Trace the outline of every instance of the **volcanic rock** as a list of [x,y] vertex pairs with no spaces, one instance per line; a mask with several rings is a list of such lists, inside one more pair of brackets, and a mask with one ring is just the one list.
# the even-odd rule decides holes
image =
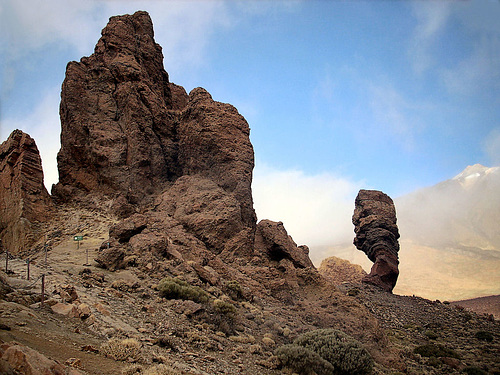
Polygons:
[[43,174],[40,155],[35,142],[29,135],[19,130],[14,130],[6,141],[0,145],[0,238],[4,248],[12,253],[18,253],[32,245],[36,236],[38,223],[43,222],[50,218],[52,203],[51,199],[43,183]]
[[38,374],[55,375],[74,374],[74,375],[82,373],[74,369],[70,370],[58,363],[48,358],[35,350],[17,343],[12,342],[0,344],[0,352],[1,358],[8,366],[7,368],[17,374],[29,374],[33,375]]
[[360,190],[355,200],[355,208],[352,220],[355,227],[356,236],[353,243],[359,250],[363,251],[374,264],[369,275],[362,280],[365,282],[370,283],[378,286],[391,293],[397,280],[399,274],[398,265],[399,264],[398,257],[399,246],[398,239],[400,235],[396,223],[396,213],[394,204],[391,198],[382,192],[374,190]]
[[132,202],[136,202],[145,196],[158,190],[167,181],[178,174],[176,134],[172,96],[167,74],[163,67],[163,54],[160,46],[155,43],[152,21],[146,12],[138,12],[133,15],[111,17],[92,55],[68,64],[65,79],[62,86],[60,112],[62,130],[61,135],[61,149],[58,154],[58,166],[60,181],[53,189],[53,194],[64,201],[89,192],[105,194],[122,193]]
[[269,259],[278,262],[284,260],[288,260],[297,268],[314,268],[314,267],[308,255],[309,254],[309,250],[307,246],[298,246],[288,234],[285,229],[282,222],[274,222],[270,220],[261,220],[257,226],[255,245],[257,251],[264,253]]
[[366,272],[363,269],[360,265],[354,264],[346,260],[333,256],[323,260],[318,270],[321,275],[330,280],[336,284],[339,284],[343,282],[350,282],[352,283],[361,282],[363,278],[367,276]]
[[[215,101],[205,89],[195,88],[188,96],[182,87],[169,82],[168,75],[164,69],[161,47],[155,43],[151,19],[146,12],[137,12],[133,15],[111,17],[92,55],[68,64],[62,89],[60,110],[62,129],[58,165],[60,181],[53,189],[53,194],[59,201],[82,200],[98,197],[112,198],[111,208],[117,217],[126,218],[154,201],[154,214],[149,215],[141,229],[160,225],[164,229],[181,226],[188,237],[194,235],[211,252],[252,253],[256,220],[251,191],[252,172],[254,165],[253,147],[250,142],[248,124],[233,106]],[[126,231],[131,221],[126,221],[112,228],[110,236],[125,244],[138,233]],[[145,233],[148,242],[164,248],[158,253],[165,252],[164,242],[166,235],[155,230]],[[102,257],[107,258],[107,248]]]

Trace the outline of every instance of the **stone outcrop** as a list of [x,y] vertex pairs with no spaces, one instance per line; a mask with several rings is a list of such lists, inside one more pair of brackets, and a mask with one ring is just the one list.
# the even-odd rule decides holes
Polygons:
[[355,201],[355,208],[352,220],[355,227],[355,232],[356,236],[353,243],[359,250],[363,251],[374,264],[369,275],[363,279],[363,281],[376,285],[391,293],[397,281],[399,273],[398,267],[399,235],[397,224],[396,212],[394,204],[391,198],[382,192],[373,190],[360,190]]
[[43,183],[43,174],[40,155],[35,142],[29,135],[19,130],[14,130],[6,141],[0,145],[0,239],[5,250],[15,253],[28,249],[33,243],[36,238],[37,224],[46,220],[50,217],[52,201]]
[[235,197],[241,207],[241,220],[245,226],[254,227],[256,222],[251,195],[251,181],[254,162],[253,149],[249,139],[249,125],[233,106],[214,101],[208,92],[201,88],[194,89],[188,96],[182,87],[169,82],[168,75],[163,66],[162,48],[155,42],[152,22],[147,12],[138,12],[133,15],[111,17],[92,55],[68,64],[62,89],[60,111],[62,131],[58,165],[60,181],[53,189],[53,194],[63,201],[90,193],[125,197],[130,203],[137,204],[145,197],[160,193],[182,176],[199,175],[214,181],[218,186]]
[[2,374],[26,374],[33,375],[37,374],[52,375],[82,375],[82,372],[76,369],[63,366],[55,361],[49,359],[45,356],[37,351],[26,346],[13,342],[8,343],[2,343],[0,346],[0,369]]
[[309,257],[309,250],[307,246],[298,246],[288,234],[285,229],[282,222],[274,222],[270,220],[263,220],[258,223],[255,244],[257,252],[261,252],[273,261],[279,262],[283,260],[288,260],[297,268],[303,268],[314,267]]
[[320,274],[331,281],[336,284],[340,284],[343,282],[347,282],[356,283],[361,282],[363,278],[367,276],[367,274],[360,265],[354,264],[346,260],[333,256],[323,260],[318,270]]
[[[117,217],[126,218],[145,206],[154,204],[154,214],[147,216],[145,226],[158,226],[158,222],[163,221],[162,227],[179,226],[202,242],[210,252],[217,253],[224,251],[249,251],[253,246],[256,218],[253,206],[251,187],[254,156],[249,137],[250,130],[247,122],[232,105],[214,101],[206,90],[196,87],[188,96],[183,88],[170,82],[164,67],[161,47],[155,43],[151,19],[146,12],[138,12],[133,15],[111,17],[92,55],[68,64],[66,75],[62,88],[60,112],[62,125],[61,148],[58,157],[60,181],[53,189],[53,194],[59,201],[80,200],[98,196],[113,200],[112,207]],[[166,235],[147,232],[148,242],[161,247]],[[128,239],[117,238],[120,244],[129,243]]]

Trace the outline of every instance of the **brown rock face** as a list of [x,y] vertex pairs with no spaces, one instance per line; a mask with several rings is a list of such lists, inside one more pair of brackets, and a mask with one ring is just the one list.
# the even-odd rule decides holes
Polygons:
[[46,221],[50,216],[52,201],[43,183],[43,174],[39,152],[35,142],[29,135],[19,130],[15,130],[4,143],[0,144],[0,238],[5,249],[13,253],[17,253],[28,248],[34,241],[36,234],[36,226],[38,222]]
[[346,260],[332,256],[323,260],[318,270],[321,275],[330,280],[336,284],[340,284],[343,282],[361,282],[363,278],[367,276],[366,272],[363,269],[360,265],[350,263],[348,260]]
[[270,220],[261,220],[257,226],[256,239],[256,249],[262,251],[272,260],[278,262],[284,260],[290,261],[297,268],[314,268],[314,267],[309,257],[309,250],[307,246],[298,246],[288,234],[285,229],[282,222],[274,222]]
[[360,190],[355,201],[355,208],[352,220],[355,227],[356,236],[354,240],[354,244],[357,248],[365,253],[374,264],[369,275],[362,280],[364,281],[379,286],[387,291],[392,292],[397,280],[399,273],[398,267],[399,233],[396,223],[396,213],[394,204],[391,198],[382,192],[373,190]]
[[138,200],[162,187],[162,183],[178,175],[177,152],[174,106],[168,76],[163,67],[163,57],[161,48],[154,40],[153,25],[147,12],[138,12],[133,15],[111,17],[109,23],[102,31],[102,36],[95,48],[94,54],[77,62],[70,62],[67,67],[65,79],[62,87],[60,113],[62,130],[61,135],[61,149],[58,155],[58,166],[60,181],[52,191],[61,200],[67,200],[76,195],[89,192],[109,194],[122,193],[131,201]]

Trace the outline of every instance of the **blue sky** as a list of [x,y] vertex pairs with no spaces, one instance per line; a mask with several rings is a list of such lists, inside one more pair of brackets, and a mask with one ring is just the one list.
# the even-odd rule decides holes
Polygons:
[[67,62],[90,54],[110,16],[147,9],[153,19],[156,40],[163,48],[165,67],[172,81],[190,90],[198,86],[206,88],[216,100],[233,104],[249,121],[256,159],[254,198],[258,217],[282,221],[297,242],[318,245],[331,244],[352,233],[351,219],[354,197],[360,187],[381,190],[395,197],[452,177],[469,165],[480,163],[487,166],[500,166],[500,1],[326,1],[145,1],[3,0],[0,4],[0,70],[1,74],[0,139],[5,140],[13,129],[20,128],[34,137],[41,152],[48,186],[57,181],[55,162],[60,130],[58,114],[59,94]]

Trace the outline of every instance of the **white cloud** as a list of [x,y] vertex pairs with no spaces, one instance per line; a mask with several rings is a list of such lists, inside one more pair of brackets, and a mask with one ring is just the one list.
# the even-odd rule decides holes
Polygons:
[[44,183],[50,193],[51,185],[58,181],[58,176],[56,160],[56,155],[60,148],[60,141],[59,136],[60,132],[59,107],[59,86],[46,92],[43,96],[38,105],[33,111],[22,118],[8,118],[2,120],[2,131],[6,132],[6,138],[14,129],[19,129],[27,133],[34,138],[40,153],[42,160],[42,165],[44,172]]
[[436,41],[447,22],[450,14],[450,2],[442,2],[435,1],[431,2],[416,2],[412,3],[413,7],[413,12],[417,20],[417,25],[415,28],[411,42],[408,50],[408,54],[414,70],[417,74],[421,74],[434,65],[434,59],[432,55],[432,49],[435,45]]
[[496,166],[500,166],[500,127],[499,127],[492,130],[488,135],[484,141],[483,145],[484,149],[488,156],[492,165]]
[[309,175],[299,170],[287,170],[281,171],[257,163],[254,173],[254,178],[252,186],[255,210],[259,219],[269,219],[275,221],[282,221],[288,232],[298,244],[305,244],[311,247],[318,246],[324,246],[352,241],[353,231],[351,219],[354,208],[354,200],[358,191],[361,187],[361,182],[354,182],[347,178],[328,173]]

